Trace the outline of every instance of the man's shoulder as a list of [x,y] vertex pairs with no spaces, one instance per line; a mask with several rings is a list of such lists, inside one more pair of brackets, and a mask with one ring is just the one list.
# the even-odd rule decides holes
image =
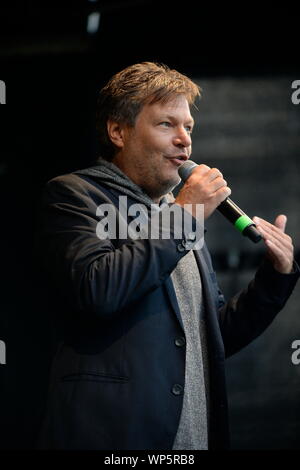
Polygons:
[[91,168],[86,168],[82,170],[76,170],[72,172],[56,176],[52,178],[46,182],[46,187],[55,187],[57,186],[75,188],[81,189],[79,188],[96,187],[94,186],[100,187],[99,181],[96,182],[92,175],[88,175],[88,170]]
[[51,185],[49,186],[56,185],[74,185],[83,184],[86,182],[77,174],[76,171],[72,172],[56,176],[47,181],[46,185]]
[[107,192],[105,188],[99,180],[95,180],[92,176],[88,176],[84,174],[80,174],[81,170],[76,170],[76,171],[56,176],[47,181],[44,187],[44,195],[47,200],[49,195],[52,200],[52,197],[66,198],[70,197],[83,198],[87,198],[96,201],[104,199],[107,200]]

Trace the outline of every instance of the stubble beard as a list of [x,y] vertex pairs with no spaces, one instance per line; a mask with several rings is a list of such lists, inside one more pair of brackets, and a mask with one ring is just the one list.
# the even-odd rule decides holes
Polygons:
[[174,172],[174,176],[164,177],[160,170],[155,164],[155,160],[153,157],[153,166],[146,169],[144,162],[138,161],[135,162],[137,172],[139,175],[139,180],[143,182],[138,185],[147,193],[148,196],[156,202],[160,200],[164,196],[174,189],[181,181],[179,175]]
[[142,188],[149,196],[152,199],[157,202],[158,201],[164,196],[170,192],[174,190],[175,187],[179,184],[181,180],[179,176],[176,178],[174,177],[167,180],[160,178],[159,176],[155,182],[154,180],[152,185],[145,183]]

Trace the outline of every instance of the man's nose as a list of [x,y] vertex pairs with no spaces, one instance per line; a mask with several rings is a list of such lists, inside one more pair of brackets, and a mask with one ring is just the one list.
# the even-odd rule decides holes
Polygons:
[[183,127],[182,128],[178,128],[174,137],[174,144],[177,146],[187,147],[191,146],[191,144],[192,142],[190,133]]

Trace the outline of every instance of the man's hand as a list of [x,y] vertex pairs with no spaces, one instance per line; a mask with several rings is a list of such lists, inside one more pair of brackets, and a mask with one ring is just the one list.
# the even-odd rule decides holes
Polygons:
[[267,248],[267,255],[275,269],[281,273],[289,273],[292,271],[294,254],[294,249],[291,237],[285,233],[285,229],[287,218],[285,215],[278,215],[275,220],[274,225],[258,217],[254,217],[253,220],[257,226],[257,228],[263,238]]
[[223,178],[222,173],[216,168],[211,168],[203,164],[201,164],[194,169],[177,196],[174,202],[182,206],[185,204],[191,204],[194,206],[192,210],[192,215],[196,215],[196,204],[204,204],[204,219],[208,218],[218,205],[223,201],[231,194],[231,190],[227,187],[227,183]]

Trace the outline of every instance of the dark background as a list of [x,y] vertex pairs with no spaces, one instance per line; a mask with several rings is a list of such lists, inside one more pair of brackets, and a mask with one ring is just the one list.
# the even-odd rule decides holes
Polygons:
[[[291,82],[300,78],[299,61],[299,11],[286,3],[284,7],[262,7],[246,1],[236,8],[214,4],[210,8],[192,0],[181,4],[165,1],[82,1],[43,2],[33,1],[12,1],[0,7],[0,79],[6,82],[6,105],[0,106],[1,139],[0,144],[1,263],[0,278],[0,339],[6,343],[6,364],[0,365],[0,449],[33,449],[45,401],[52,343],[51,312],[43,290],[44,281],[36,271],[38,259],[34,248],[38,233],[40,196],[44,183],[54,176],[88,166],[98,153],[95,127],[95,106],[98,91],[112,74],[133,63],[147,60],[165,63],[196,80],[204,90],[196,117],[193,160],[221,168],[229,183],[236,201],[252,216],[257,214],[271,221],[279,212],[288,214],[288,231],[293,235],[297,260],[299,256],[299,191],[300,107],[291,103]],[[299,307],[300,293],[298,285],[292,298],[266,333],[227,363],[232,445],[234,449],[296,449],[300,447],[300,367],[291,363],[291,343],[300,337]],[[250,280],[263,255],[263,247],[242,238],[218,214],[214,214],[208,224],[207,242],[213,255],[221,286],[228,297]],[[87,34],[87,16],[94,11],[101,13],[99,30],[94,34]]]

